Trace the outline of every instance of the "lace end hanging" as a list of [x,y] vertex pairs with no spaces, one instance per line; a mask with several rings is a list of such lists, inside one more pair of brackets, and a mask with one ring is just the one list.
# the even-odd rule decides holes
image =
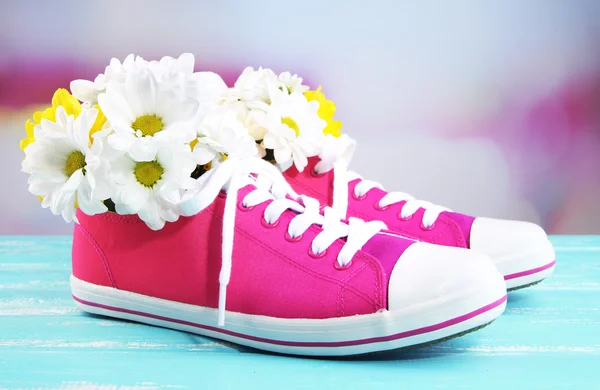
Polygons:
[[225,323],[225,318],[226,302],[227,284],[220,284],[219,291],[218,314],[218,326],[224,327]]

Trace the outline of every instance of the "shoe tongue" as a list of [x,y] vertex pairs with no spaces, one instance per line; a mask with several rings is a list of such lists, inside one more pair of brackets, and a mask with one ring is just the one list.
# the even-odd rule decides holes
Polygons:
[[468,248],[470,247],[470,236],[471,228],[475,219],[474,217],[468,215],[452,212],[447,211],[442,213],[444,215],[448,217],[458,224],[463,234]]
[[412,240],[386,232],[381,232],[372,237],[362,248],[363,251],[375,257],[380,263],[385,271],[388,282],[391,274],[391,273],[396,263],[405,250],[416,241]]

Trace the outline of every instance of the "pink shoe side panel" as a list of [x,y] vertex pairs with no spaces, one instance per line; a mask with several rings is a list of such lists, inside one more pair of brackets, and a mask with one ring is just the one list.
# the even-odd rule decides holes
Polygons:
[[[320,230],[315,227],[310,228],[298,242],[290,242],[284,238],[292,213],[285,213],[274,228],[260,222],[266,203],[246,211],[239,209],[237,214],[232,273],[227,294],[227,310],[244,313],[287,318],[323,318],[357,314],[369,314],[387,306],[387,281],[384,271],[376,258],[364,252],[358,252],[352,260],[352,264],[347,270],[337,270],[333,265],[343,242],[339,241],[333,244],[322,257],[314,258],[307,255],[312,240]],[[221,220],[224,198],[220,197],[210,207],[194,217],[182,218],[175,223],[169,223],[159,232],[152,231],[135,216],[124,216],[108,213],[91,217],[78,212],[78,218],[104,252],[116,285],[120,289],[174,301],[216,308],[218,300],[219,276],[221,265]],[[90,250],[74,244],[73,259],[77,269],[81,270]],[[75,276],[92,283],[101,279],[91,274],[104,272],[100,267],[92,268]],[[248,191],[241,190],[239,199]]]
[[475,221],[475,217],[464,214],[453,212],[444,212],[442,214],[447,216],[457,223],[461,230],[466,240],[467,247],[470,247],[470,235],[472,226],[474,221]]
[[103,251],[91,235],[79,224],[75,223],[74,228],[73,244],[72,249],[72,269],[73,275],[80,279],[87,281],[94,284],[110,287],[116,287],[105,255]]

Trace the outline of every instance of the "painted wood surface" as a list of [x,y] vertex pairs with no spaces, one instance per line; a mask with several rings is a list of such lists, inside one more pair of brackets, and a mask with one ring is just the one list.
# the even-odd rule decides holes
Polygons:
[[0,388],[42,388],[47,389],[96,388],[100,389],[179,388],[208,389],[229,388],[252,389],[336,388],[403,389],[448,389],[455,388],[500,389],[564,388],[600,389],[600,236],[556,236],[551,238],[557,251],[557,267],[553,276],[536,287],[511,293],[506,313],[489,327],[461,338],[422,349],[351,359],[312,359],[273,355],[190,334],[85,314],[76,308],[70,295],[68,280],[70,273],[70,237],[0,237]]

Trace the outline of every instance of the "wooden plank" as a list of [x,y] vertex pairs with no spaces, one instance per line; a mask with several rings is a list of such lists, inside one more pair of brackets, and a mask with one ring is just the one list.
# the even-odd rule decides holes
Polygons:
[[390,353],[350,359],[313,359],[272,355],[195,335],[84,314],[75,307],[70,296],[68,281],[70,270],[70,237],[0,237],[0,388],[95,388],[102,389],[155,388],[336,388],[410,389],[433,388],[524,388],[600,388],[600,236],[555,236],[552,240],[557,250],[558,263],[554,276],[536,287],[511,293],[506,313],[489,327],[459,339],[413,351]]

